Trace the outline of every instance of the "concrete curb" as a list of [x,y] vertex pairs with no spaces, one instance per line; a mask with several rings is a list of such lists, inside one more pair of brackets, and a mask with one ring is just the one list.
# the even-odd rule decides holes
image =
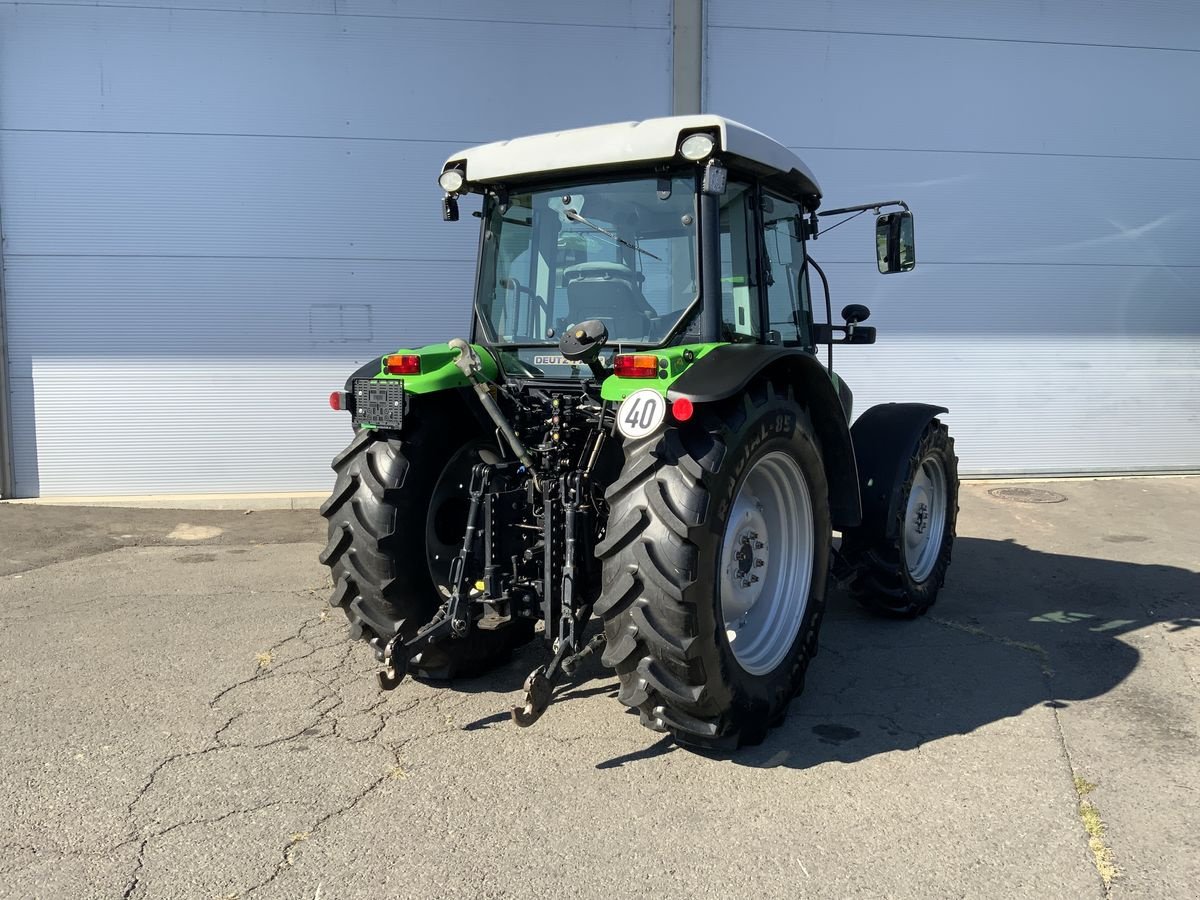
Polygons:
[[[0,501],[0,505],[12,503],[53,506],[229,510],[293,509],[298,510],[318,509],[329,494],[325,491],[310,492],[210,493],[121,496],[86,496],[13,499]],[[1023,477],[1001,476],[991,477],[979,476],[963,478],[961,482],[992,485],[1142,479],[1200,479],[1200,473],[1148,473],[1132,475],[1027,476]]]
[[328,495],[327,491],[313,492],[277,493],[179,494],[131,496],[84,496],[17,499],[0,501],[0,504],[25,504],[47,506],[69,506],[217,510],[261,510],[276,509],[317,510]]

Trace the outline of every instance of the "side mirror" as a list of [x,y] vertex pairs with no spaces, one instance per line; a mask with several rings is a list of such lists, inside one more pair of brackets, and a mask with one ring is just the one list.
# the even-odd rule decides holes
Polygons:
[[876,225],[877,259],[879,272],[883,274],[909,271],[915,267],[915,248],[913,218],[911,211],[905,211],[885,213],[877,216]]

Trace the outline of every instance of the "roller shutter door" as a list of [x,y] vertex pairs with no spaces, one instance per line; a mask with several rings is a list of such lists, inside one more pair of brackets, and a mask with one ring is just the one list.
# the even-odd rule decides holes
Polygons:
[[881,277],[875,272],[870,214],[819,239],[810,250],[830,275],[835,313],[851,301],[871,306],[878,344],[837,349],[834,364],[855,390],[857,410],[882,401],[921,400],[949,406],[964,472],[994,474],[1189,471],[1200,470],[1200,212],[1200,122],[1192,112],[1200,75],[1200,7],[1187,0],[1149,4],[1055,3],[840,2],[828,5],[712,0],[709,7],[706,109],[747,122],[793,147],[818,175],[828,207],[901,197],[915,213],[918,265],[910,274]]
[[323,489],[329,485],[328,459],[348,440],[348,422],[325,405],[328,393],[372,354],[467,333],[478,228],[466,210],[459,224],[441,223],[436,178],[445,156],[464,145],[534,132],[670,113],[670,1],[591,4],[470,0],[402,4],[381,0],[122,0],[118,5],[0,2],[0,188],[18,496]]

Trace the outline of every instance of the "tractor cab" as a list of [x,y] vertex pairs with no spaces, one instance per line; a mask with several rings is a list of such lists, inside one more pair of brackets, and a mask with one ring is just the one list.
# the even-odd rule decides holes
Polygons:
[[[458,197],[475,192],[484,198],[473,339],[494,351],[505,374],[558,379],[592,377],[589,368],[564,356],[558,345],[571,326],[587,321],[602,322],[612,355],[686,345],[754,343],[815,350],[816,343],[834,339],[828,321],[815,328],[805,242],[816,236],[821,191],[813,175],[795,154],[758,131],[717,116],[688,116],[602,126],[499,142],[463,151],[447,160],[440,177],[446,219],[458,219]],[[912,267],[911,214],[880,216],[879,245],[882,272]],[[900,250],[902,219],[908,244]]]

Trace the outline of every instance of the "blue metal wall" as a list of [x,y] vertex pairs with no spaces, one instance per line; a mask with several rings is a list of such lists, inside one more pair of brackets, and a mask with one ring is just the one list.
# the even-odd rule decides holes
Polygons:
[[446,156],[462,146],[526,133],[670,113],[670,3],[449,0],[435,4],[366,0],[127,0],[112,3],[0,2],[0,208],[3,212],[18,495],[322,489],[329,485],[328,461],[347,439],[347,421],[326,408],[327,394],[370,355],[467,331],[477,222],[441,223],[436,177]]
[[[442,225],[434,176],[443,158],[461,145],[555,128],[667,114],[671,107],[670,2],[396,2],[385,0],[125,0],[121,2],[0,2],[0,185],[18,493],[26,495],[325,488],[325,461],[345,439],[345,421],[325,410],[323,397],[362,359],[399,343],[418,343],[466,329],[475,220]],[[837,4],[710,0],[706,41],[706,108],[755,125],[797,149],[819,174],[829,205],[903,196],[917,211],[919,268],[905,277],[874,274],[868,216],[821,239],[813,249],[833,276],[835,306],[856,300],[873,306],[880,344],[842,349],[837,364],[865,405],[900,398],[948,403],[966,471],[992,473],[1200,469],[1200,267],[1192,251],[1200,177],[1200,127],[1192,110],[1200,78],[1200,13],[1195,3],[1171,0],[1151,4],[841,0]]]
[[1200,222],[1200,123],[1194,112],[1200,81],[1200,5],[1186,1],[1127,4],[1079,0],[959,3],[843,0],[833,4],[712,0],[709,6],[706,107],[768,132],[796,150],[818,174],[829,207],[901,196],[916,212],[918,268],[908,275],[881,277],[875,272],[870,217],[845,225],[812,246],[831,277],[836,311],[847,302],[867,302],[880,333],[877,346],[842,349],[837,364],[856,391],[859,410],[876,401],[920,399],[948,404],[965,471],[979,473],[1200,470],[1200,265],[1195,248]]

